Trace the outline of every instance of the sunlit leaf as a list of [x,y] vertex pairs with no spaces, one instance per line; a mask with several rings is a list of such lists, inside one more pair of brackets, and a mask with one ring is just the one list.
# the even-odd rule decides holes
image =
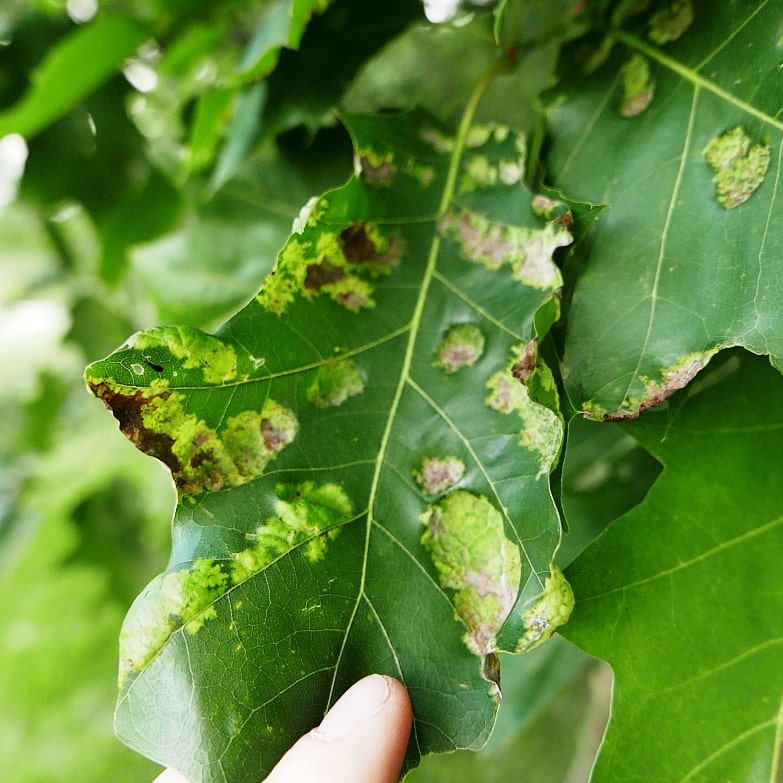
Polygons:
[[551,253],[571,240],[561,223],[545,224],[530,207],[533,195],[524,185],[525,140],[502,127],[470,126],[468,112],[456,136],[425,115],[345,117],[356,147],[357,174],[347,185],[307,205],[259,296],[212,336],[190,328],[161,328],[139,333],[113,355],[88,369],[88,383],[114,412],[129,439],[170,466],[180,494],[170,566],[136,601],[126,621],[121,644],[118,732],[129,744],[201,781],[256,781],[302,731],[317,723],[330,703],[362,674],[378,670],[398,676],[410,690],[416,718],[407,764],[414,765],[421,753],[482,745],[492,727],[498,696],[496,650],[520,651],[543,641],[569,615],[570,591],[551,562],[559,540],[559,523],[546,481],[563,439],[552,376],[536,357],[535,313],[553,300],[561,281]]

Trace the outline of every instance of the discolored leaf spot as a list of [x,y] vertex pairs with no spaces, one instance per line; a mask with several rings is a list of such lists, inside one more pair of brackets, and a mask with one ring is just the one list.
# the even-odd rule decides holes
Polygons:
[[436,504],[430,505],[420,519],[425,527],[421,541],[432,557],[442,587],[452,592],[456,615],[468,627],[464,640],[469,649],[477,655],[483,656],[495,651],[495,637],[516,601],[521,574],[519,547],[505,536],[503,515],[485,498],[462,490],[454,490]]
[[324,294],[353,312],[374,306],[373,296],[375,287],[371,280],[381,275],[389,275],[401,259],[402,243],[397,234],[385,235],[374,224],[359,222],[335,231],[325,229],[320,225],[301,235],[292,236],[281,253],[276,267],[266,280],[256,299],[266,310],[282,315],[300,293],[309,298]]
[[447,373],[454,373],[462,367],[474,365],[483,354],[485,343],[485,339],[481,330],[477,325],[470,323],[463,323],[452,326],[444,335],[436,351],[436,358],[433,364],[445,369]]
[[519,357],[514,363],[511,368],[511,373],[514,378],[524,385],[536,368],[537,357],[538,353],[538,341],[534,339],[529,342],[524,348]]
[[[508,369],[493,374],[487,382],[488,397],[484,400],[487,406],[504,414],[516,413],[522,421],[523,427],[520,433],[519,445],[537,453],[540,457],[540,467],[537,478],[547,475],[560,451],[562,439],[562,423],[557,414],[547,406],[539,403],[531,398],[528,388],[516,378],[515,374],[525,376],[525,381],[529,380],[537,366],[534,359],[530,368],[533,341],[526,345],[518,346],[514,352],[514,357]],[[551,372],[544,377],[543,371],[538,384],[541,388],[542,395],[552,399],[555,394]]]
[[160,460],[170,469],[180,495],[196,495],[206,490],[217,491],[226,486],[238,486],[259,476],[271,460],[294,439],[298,426],[296,419],[289,409],[268,398],[261,412],[245,411],[229,419],[223,431],[219,433],[194,414],[185,412],[183,394],[169,389],[167,381],[159,381],[142,390],[107,382],[91,384],[94,393],[100,397],[118,420],[122,432],[142,451]]
[[429,496],[434,497],[443,493],[457,485],[464,475],[465,467],[464,463],[456,457],[447,456],[442,458],[434,457],[423,458],[419,471],[414,471],[414,477],[425,494]]
[[340,525],[352,517],[351,503],[342,488],[335,484],[316,485],[313,481],[299,484],[280,484],[276,486],[275,516],[271,517],[250,536],[252,545],[222,560],[202,558],[195,560],[189,567],[164,574],[153,580],[132,605],[123,625],[120,637],[120,665],[119,680],[121,688],[130,674],[144,670],[174,633],[183,628],[190,636],[198,633],[206,622],[217,617],[216,602],[228,593],[231,588],[254,576],[279,557],[299,546],[305,557],[313,563],[324,556],[330,540],[338,534]]
[[318,293],[326,286],[335,284],[345,279],[346,275],[344,268],[331,264],[329,261],[324,260],[324,262],[308,265],[304,282],[304,288],[308,291]]
[[716,173],[713,181],[716,185],[718,202],[727,209],[733,209],[747,201],[763,181],[770,163],[770,152],[769,145],[760,143],[750,147],[751,139],[742,127],[736,127],[712,139],[701,153]]
[[381,186],[387,186],[391,183],[395,170],[392,156],[386,157],[378,155],[371,151],[364,151],[359,153],[356,159],[359,177],[370,185]]
[[692,23],[694,18],[694,13],[691,0],[674,0],[653,14],[649,23],[649,38],[655,43],[660,45],[679,39]]
[[516,652],[529,651],[548,640],[557,629],[568,621],[574,606],[574,596],[570,585],[558,567],[552,564],[550,576],[546,578],[543,591],[536,601],[533,607],[526,612],[523,619],[526,630],[521,638]]
[[368,270],[374,275],[388,273],[391,267],[399,262],[401,248],[399,239],[395,236],[388,238],[383,237],[371,226],[364,222],[360,222],[346,228],[339,234],[338,241],[347,263],[351,265],[361,266]]
[[573,226],[573,216],[567,205],[561,201],[542,194],[538,194],[532,199],[531,206],[535,214],[542,217],[548,221],[557,223],[561,225],[570,232]]
[[572,241],[571,234],[565,227],[549,224],[540,229],[502,225],[492,222],[482,215],[465,210],[460,215],[449,211],[441,221],[440,228],[444,235],[455,237],[464,255],[468,260],[482,264],[489,269],[497,269],[507,263],[511,268],[514,278],[526,284],[544,289],[556,287],[561,284],[560,272],[551,257],[555,249],[566,246]]
[[655,83],[651,75],[649,62],[647,58],[638,53],[633,55],[623,66],[621,70],[621,82],[622,92],[617,109],[620,116],[628,118],[637,116],[647,109],[653,100],[655,89]]
[[467,148],[476,148],[475,152],[465,155],[462,164],[462,168],[458,189],[461,194],[468,193],[477,189],[493,187],[497,185],[513,186],[522,182],[525,176],[527,151],[526,138],[522,135],[511,135],[508,127],[495,125],[483,125],[471,128],[466,141]]
[[[629,399],[627,403],[627,410],[621,410],[610,414],[596,417],[609,421],[619,421],[635,419],[643,412],[664,402],[675,392],[683,388],[705,367],[717,350],[715,350],[687,355],[668,368],[662,371],[662,380],[643,379],[647,384],[646,393],[642,396]],[[589,403],[585,409],[587,416],[596,418]]]
[[433,127],[425,127],[420,132],[420,138],[428,144],[437,152],[441,154],[450,154],[454,147],[454,138]]
[[317,408],[335,407],[344,403],[348,398],[361,393],[365,387],[365,383],[361,373],[355,362],[349,359],[328,361],[316,370],[315,378],[307,393],[308,400]]
[[[158,348],[163,349],[181,362],[182,369],[202,369],[204,384],[217,385],[235,380],[237,372],[237,358],[234,348],[220,339],[193,327],[181,326],[179,327],[157,327],[137,333],[128,342],[128,347],[143,352]],[[164,368],[148,359],[147,364],[158,372],[162,372]]]

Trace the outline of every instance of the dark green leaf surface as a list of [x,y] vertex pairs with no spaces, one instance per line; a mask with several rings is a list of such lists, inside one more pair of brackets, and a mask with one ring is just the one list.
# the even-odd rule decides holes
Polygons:
[[388,118],[351,116],[345,120],[355,140],[357,177],[308,206],[259,296],[211,337],[191,328],[163,328],[137,334],[111,357],[88,368],[88,381],[138,447],[170,465],[180,493],[169,569],[136,600],[123,630],[117,728],[123,739],[146,754],[187,774],[196,783],[257,781],[299,734],[318,722],[329,705],[356,679],[374,670],[399,676],[411,693],[416,717],[408,761],[412,766],[422,753],[483,745],[492,726],[497,704],[495,649],[521,650],[546,638],[569,614],[569,591],[551,564],[561,533],[546,479],[563,437],[558,415],[531,397],[557,404],[548,370],[535,360],[534,318],[561,284],[550,253],[570,239],[560,224],[545,224],[531,209],[532,194],[522,184],[525,141],[502,128],[471,127],[466,117],[455,136],[421,113]]
[[[685,385],[720,347],[738,345],[772,356],[777,365],[783,355],[781,244],[782,207],[778,196],[783,124],[779,118],[783,78],[778,27],[783,5],[780,1],[722,3],[718,14],[713,3],[693,2],[694,20],[676,39],[662,43],[656,25],[639,19],[633,32],[610,32],[611,56],[592,76],[585,74],[588,64],[595,66],[595,55],[578,42],[548,105],[554,143],[549,162],[552,180],[571,196],[609,205],[584,246],[590,257],[574,292],[565,352],[566,378],[575,405],[598,417],[635,415]],[[715,147],[728,131],[746,139],[745,149],[716,155]]]
[[783,592],[779,557],[783,543],[783,482],[779,468],[783,461],[783,389],[779,376],[765,360],[742,353],[730,359],[700,392],[689,397],[680,409],[650,413],[628,430],[666,466],[644,503],[610,526],[566,571],[577,596],[574,614],[564,633],[571,641],[611,664],[616,675],[611,722],[591,782],[656,783],[663,781],[706,783],[726,780],[765,783],[776,779],[783,685]]

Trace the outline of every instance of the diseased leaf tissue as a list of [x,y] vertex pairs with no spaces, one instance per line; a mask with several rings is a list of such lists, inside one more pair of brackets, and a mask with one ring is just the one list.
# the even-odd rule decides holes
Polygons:
[[[523,183],[525,142],[505,128],[463,125],[455,136],[422,113],[386,118],[346,117],[357,147],[357,177],[308,205],[257,298],[212,337],[192,329],[164,328],[139,333],[111,357],[88,368],[88,382],[135,444],[170,467],[180,495],[170,567],[135,601],[122,631],[118,732],[132,745],[202,781],[221,780],[199,749],[205,731],[231,781],[256,780],[258,753],[268,769],[306,725],[290,700],[305,698],[322,710],[362,673],[378,670],[400,677],[411,689],[415,710],[438,709],[439,725],[416,721],[411,764],[418,753],[482,744],[491,727],[499,695],[496,651],[525,649],[547,638],[570,613],[571,593],[552,563],[561,533],[546,479],[560,452],[562,429],[552,377],[531,351],[536,312],[555,297],[562,281],[551,254],[571,240],[563,214],[546,223],[539,202]],[[251,663],[262,674],[241,702],[211,699],[208,716],[199,710],[217,666],[238,672]],[[152,710],[141,734],[133,717],[154,694],[173,693],[166,715]],[[510,311],[494,311],[512,287],[518,304]],[[200,727],[175,743],[166,739],[182,724]],[[293,665],[298,686],[292,690],[279,679]],[[477,715],[469,725],[458,717],[466,709]],[[437,649],[420,647],[427,638],[437,638]],[[269,588],[279,579],[293,589]]]

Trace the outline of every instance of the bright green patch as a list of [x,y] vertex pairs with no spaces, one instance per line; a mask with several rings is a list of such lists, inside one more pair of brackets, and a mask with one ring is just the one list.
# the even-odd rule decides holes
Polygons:
[[466,259],[480,264],[491,270],[510,265],[514,279],[526,284],[541,289],[551,289],[562,285],[561,275],[552,258],[555,249],[566,246],[572,242],[571,234],[563,225],[549,224],[539,229],[498,224],[480,214],[466,210],[460,214],[449,212],[442,218],[441,227],[445,234],[455,237]]
[[231,569],[232,583],[238,583],[244,581],[262,570],[272,562],[298,546],[302,546],[305,557],[311,562],[316,562],[325,556],[328,544],[339,532],[339,525],[351,519],[353,514],[350,501],[342,488],[336,484],[317,485],[313,482],[305,482],[298,484],[279,484],[276,488],[275,516],[271,517],[252,534],[253,546],[234,554]]
[[[536,398],[555,403],[557,394],[554,379],[544,365],[534,365],[532,370],[525,365],[524,374],[520,366],[526,362],[527,346],[518,346],[514,352],[514,359],[507,369],[497,372],[488,379],[486,386],[488,393],[485,403],[491,408],[505,414],[517,413],[523,424],[518,444],[539,455],[541,463],[537,478],[548,474],[559,453],[562,441],[563,424],[558,415],[549,407],[531,398],[530,388],[536,389]],[[523,376],[525,382],[519,379]]]
[[[206,623],[217,616],[216,601],[221,598],[233,587],[258,573],[277,558],[298,546],[302,546],[305,557],[313,563],[324,556],[329,542],[339,531],[338,525],[352,517],[350,501],[342,488],[335,484],[316,485],[313,481],[295,485],[281,484],[276,487],[276,516],[270,518],[251,535],[252,545],[232,555],[230,560],[197,559],[187,568],[161,575],[154,579],[134,603],[127,616],[120,635],[120,687],[131,672],[145,669],[175,632],[182,628],[190,635],[196,635]],[[241,602],[235,602],[234,610],[241,608]]]
[[481,330],[477,325],[470,323],[462,323],[453,326],[445,333],[436,351],[436,358],[432,365],[444,368],[446,372],[450,374],[455,372],[462,367],[474,365],[483,354],[485,343],[485,338]]
[[458,458],[451,456],[441,458],[435,457],[427,457],[422,460],[420,469],[414,472],[414,477],[425,494],[431,497],[438,496],[451,489],[462,479],[465,469],[464,463]]
[[236,378],[237,368],[237,358],[234,348],[220,339],[192,327],[157,327],[135,334],[129,341],[129,347],[142,352],[157,348],[163,348],[180,361],[183,369],[202,369],[204,384],[215,385],[230,382]]
[[147,587],[136,600],[127,615],[120,634],[120,658],[119,683],[121,687],[129,673],[145,669],[175,631],[183,627],[191,634],[197,633],[205,622],[217,615],[212,604],[223,595],[230,585],[229,574],[218,561],[209,559],[198,559],[188,568],[158,576]]
[[363,392],[365,386],[365,382],[361,372],[354,361],[349,359],[329,361],[320,366],[316,372],[315,378],[307,392],[308,400],[317,408],[335,407],[341,405],[349,398]]
[[91,388],[110,408],[119,422],[121,430],[140,450],[160,460],[170,468],[180,496],[193,496],[207,490],[216,491],[228,486],[238,486],[259,476],[271,460],[296,437],[298,423],[292,412],[275,401],[267,398],[261,411],[245,411],[227,420],[224,430],[217,431],[196,415],[185,411],[186,395],[170,388],[167,379],[156,379],[145,390],[105,381],[91,381]]
[[339,232],[329,231],[307,216],[303,222],[301,235],[292,236],[281,253],[275,268],[266,280],[256,299],[268,311],[281,315],[300,294],[310,300],[322,295],[328,295],[333,301],[354,312],[375,306],[373,298],[375,287],[371,281],[379,276],[389,274],[400,261],[401,249],[398,237],[384,235],[375,225],[363,222],[348,225]]
[[495,650],[495,638],[516,601],[521,575],[520,548],[505,536],[503,515],[484,497],[475,495],[463,490],[454,490],[436,504],[430,505],[421,517],[425,529],[421,539],[423,546],[429,551],[443,588],[452,591],[456,615],[468,628],[464,641],[472,652],[483,656]]
[[551,574],[545,581],[543,593],[538,597],[534,606],[524,614],[524,622],[526,630],[519,642],[516,652],[522,652],[531,650],[548,640],[559,626],[563,626],[568,620],[574,607],[574,597],[571,587],[558,567],[554,563],[551,567]]
[[655,43],[660,45],[679,39],[692,23],[694,18],[693,6],[691,0],[674,0],[654,13],[650,20],[649,27],[649,38]]
[[622,93],[617,110],[620,116],[629,118],[637,116],[647,109],[653,99],[655,91],[655,83],[651,75],[649,62],[647,58],[637,53],[632,56],[623,66],[621,70],[621,79]]
[[768,144],[759,143],[751,147],[751,140],[743,128],[738,126],[711,140],[701,153],[716,173],[713,181],[716,185],[718,202],[727,209],[732,209],[747,201],[763,181],[770,163],[770,149]]

